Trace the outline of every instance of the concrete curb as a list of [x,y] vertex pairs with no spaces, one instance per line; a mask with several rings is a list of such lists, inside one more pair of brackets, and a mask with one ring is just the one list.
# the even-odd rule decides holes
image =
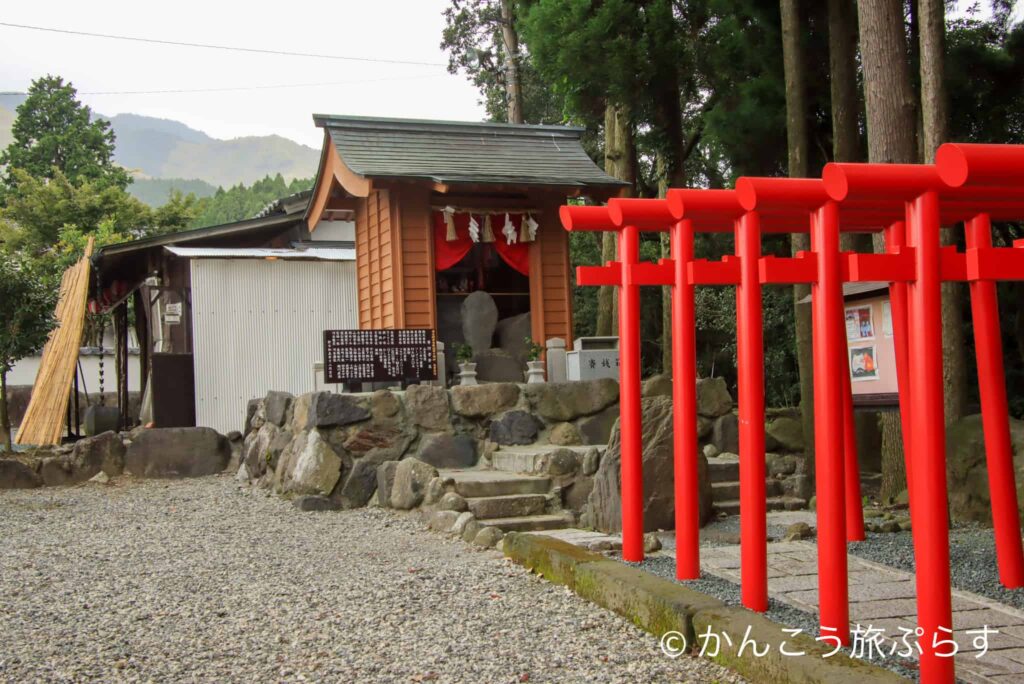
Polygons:
[[[504,537],[503,551],[511,560],[536,572],[552,582],[565,585],[583,598],[622,615],[644,630],[662,638],[670,631],[682,634],[690,646],[697,644],[696,634],[705,634],[710,626],[712,633],[729,636],[720,640],[720,649],[712,659],[738,672],[751,681],[782,684],[886,684],[908,681],[893,672],[842,654],[827,658],[821,657],[832,650],[832,642],[816,642],[811,635],[782,632],[784,627],[744,608],[727,606],[721,601],[676,583],[542,534],[510,533]],[[739,655],[740,646],[749,631],[749,638],[755,640],[760,654],[768,646],[767,654],[754,657],[748,645],[743,656]],[[804,655],[784,655],[779,651],[784,641],[786,651]]]

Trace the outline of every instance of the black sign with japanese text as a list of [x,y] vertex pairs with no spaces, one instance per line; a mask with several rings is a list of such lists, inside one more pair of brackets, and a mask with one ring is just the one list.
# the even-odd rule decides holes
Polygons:
[[351,382],[389,382],[394,381],[413,382],[437,380],[436,333],[433,329],[391,329],[385,330],[324,330],[324,367],[325,383],[332,384]]

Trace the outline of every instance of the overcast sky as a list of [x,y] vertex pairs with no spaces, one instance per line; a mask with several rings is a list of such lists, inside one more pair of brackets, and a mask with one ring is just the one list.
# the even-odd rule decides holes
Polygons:
[[[318,148],[322,137],[311,121],[312,112],[464,120],[478,120],[485,116],[476,92],[464,76],[447,74],[445,53],[439,48],[446,0],[335,0],[331,2],[301,0],[273,3],[273,10],[261,10],[264,3],[184,0],[168,3],[110,0],[95,2],[52,0],[45,2],[9,2],[0,4],[0,21],[90,32],[277,50],[435,63],[443,66],[414,66],[228,52],[56,34],[0,26],[0,91],[25,91],[32,79],[44,74],[58,74],[72,81],[87,104],[104,115],[129,112],[176,119],[218,138],[276,133]],[[196,93],[116,95],[86,95],[91,92],[186,89],[343,82],[332,86]]]
[[[322,138],[310,119],[312,112],[464,120],[480,120],[484,114],[476,91],[463,76],[446,74],[446,56],[439,46],[443,24],[442,11],[450,0],[287,0],[264,12],[258,3],[186,0],[160,4],[125,0],[48,0],[44,2],[7,2],[0,5],[0,22],[168,40],[289,51],[433,63],[430,67],[268,55],[157,45],[0,27],[0,91],[25,91],[32,79],[44,74],[58,74],[72,81],[86,103],[105,115],[127,112],[176,119],[218,138],[276,133],[318,148]],[[166,94],[86,94],[105,92],[199,89],[338,82],[330,86]],[[974,0],[959,0],[961,9],[970,6]]]

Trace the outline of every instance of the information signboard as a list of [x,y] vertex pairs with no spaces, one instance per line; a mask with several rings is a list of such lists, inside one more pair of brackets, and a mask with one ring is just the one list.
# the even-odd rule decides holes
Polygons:
[[324,382],[330,384],[365,382],[390,382],[397,381],[412,383],[437,380],[436,333],[434,329],[384,329],[380,330],[324,330]]

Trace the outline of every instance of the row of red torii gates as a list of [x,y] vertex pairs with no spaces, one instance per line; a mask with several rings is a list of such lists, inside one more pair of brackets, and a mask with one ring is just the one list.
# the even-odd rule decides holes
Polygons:
[[[969,282],[996,549],[1001,583],[1010,588],[1024,587],[1024,559],[1016,495],[995,281],[1024,279],[1024,239],[1007,248],[993,248],[990,221],[1024,219],[1024,146],[951,144],[940,146],[934,165],[828,163],[820,179],[740,178],[734,190],[674,189],[663,199],[612,199],[606,207],[564,206],[560,215],[566,230],[617,231],[619,260],[600,267],[578,267],[578,284],[619,286],[621,478],[623,557],[629,562],[643,559],[639,314],[640,286],[672,286],[675,517],[677,578],[699,578],[698,463],[694,286],[736,286],[740,466],[741,594],[745,607],[764,612],[768,604],[762,285],[809,283],[812,289],[815,467],[820,619],[823,636],[836,635],[850,643],[846,542],[865,538],[844,327],[843,282],[889,281],[915,558],[922,682],[954,682],[953,660],[940,647],[952,629],[946,473],[940,283],[944,281]],[[810,232],[811,250],[786,259],[761,255],[761,234]],[[694,233],[734,233],[736,254],[716,262],[694,259]],[[886,254],[841,253],[839,232],[883,232]],[[653,263],[639,261],[639,232],[670,232],[672,258]],[[940,246],[940,226],[966,223],[966,252]]]

